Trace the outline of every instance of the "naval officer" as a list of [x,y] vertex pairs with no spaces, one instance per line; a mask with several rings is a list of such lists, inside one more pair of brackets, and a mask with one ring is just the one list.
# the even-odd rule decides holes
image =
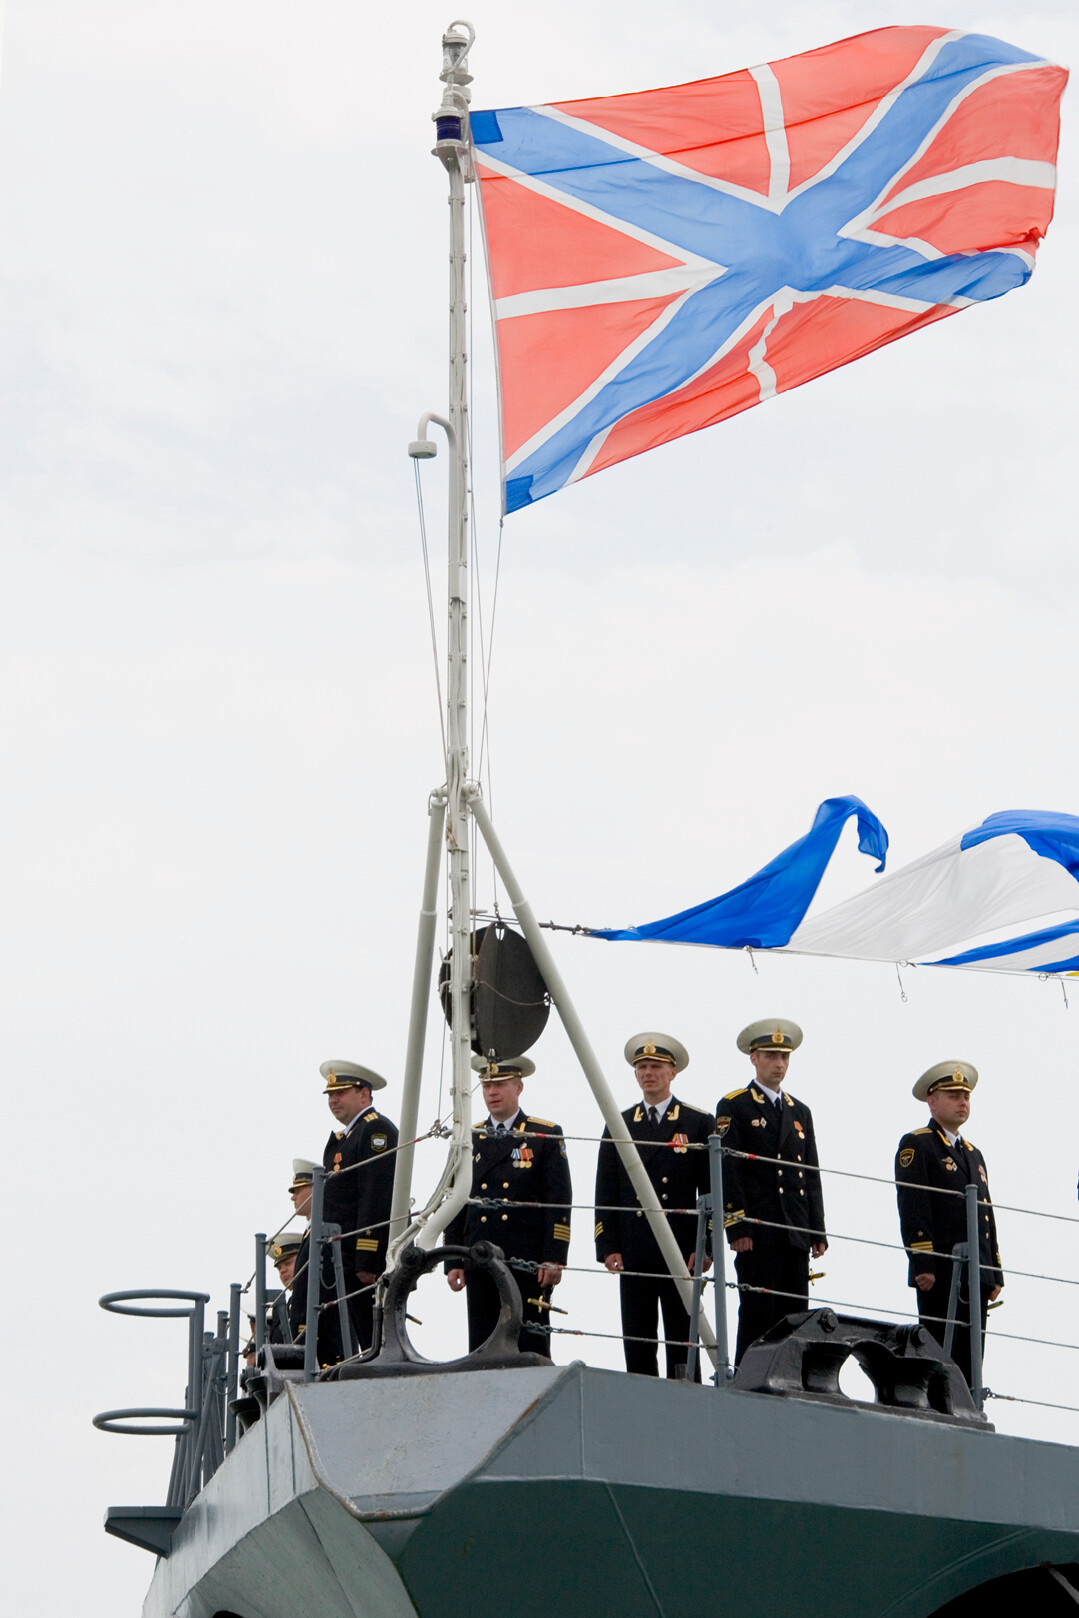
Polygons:
[[739,1288],[739,1317],[735,1361],[737,1366],[750,1344],[791,1313],[808,1308],[809,1257],[819,1258],[827,1248],[824,1210],[812,1116],[808,1107],[783,1089],[792,1053],[802,1044],[802,1029],[789,1019],[771,1018],[749,1024],[738,1036],[737,1045],[754,1067],[754,1082],[725,1096],[717,1108],[716,1129],[726,1148],[755,1155],[752,1160],[723,1153],[724,1225],[735,1259]]
[[288,1305],[300,1248],[304,1239],[302,1232],[281,1232],[267,1242],[266,1250],[275,1268],[282,1289],[267,1314],[266,1339],[269,1343],[282,1344],[292,1341],[291,1328],[288,1324]]
[[[689,1315],[641,1208],[622,1160],[605,1127],[598,1154],[595,1200],[596,1258],[620,1278],[621,1319],[627,1371],[658,1376],[657,1336],[658,1316],[662,1310],[668,1379],[684,1376],[688,1352]],[[692,1210],[709,1185],[707,1141],[713,1127],[712,1116],[683,1102],[672,1093],[673,1077],[688,1067],[689,1055],[680,1041],[659,1032],[643,1032],[627,1041],[624,1052],[641,1092],[641,1100],[621,1113],[664,1212],[690,1271],[695,1259],[697,1216]]]
[[323,1219],[340,1225],[342,1258],[349,1314],[362,1351],[372,1346],[373,1287],[385,1267],[398,1135],[396,1126],[372,1106],[372,1092],[386,1088],[386,1080],[369,1068],[344,1060],[331,1060],[320,1064],[330,1111],[340,1127],[329,1137],[322,1162],[327,1172],[324,1195]]
[[[446,1230],[445,1244],[469,1247],[484,1240],[502,1248],[521,1295],[523,1322],[518,1348],[551,1358],[549,1331],[535,1328],[548,1326],[551,1291],[561,1280],[570,1241],[572,1186],[563,1132],[557,1124],[527,1113],[519,1106],[524,1079],[535,1073],[534,1063],[524,1056],[494,1064],[476,1056],[471,1066],[479,1073],[488,1119],[473,1129],[472,1201],[461,1210]],[[470,1352],[484,1343],[497,1323],[500,1307],[497,1289],[487,1274],[454,1266],[446,1274],[452,1290],[466,1289]],[[516,1269],[515,1260],[530,1268]]]
[[[919,1319],[929,1333],[943,1346],[953,1268],[952,1247],[967,1240],[966,1201],[959,1193],[972,1183],[978,1187],[979,1234],[983,1347],[987,1305],[998,1297],[1003,1286],[994,1215],[989,1192],[986,1167],[981,1152],[960,1134],[970,1115],[971,1094],[978,1081],[977,1068],[966,1062],[944,1061],[925,1071],[913,1087],[913,1096],[929,1105],[930,1123],[903,1136],[896,1153],[895,1174],[902,1239],[908,1254],[908,1285],[917,1289]],[[970,1383],[971,1375],[969,1294],[964,1272],[958,1299],[952,1357]]]
[[[282,1232],[266,1241],[265,1254],[271,1259],[281,1283],[281,1290],[266,1313],[264,1325],[264,1341],[274,1344],[283,1344],[292,1341],[291,1329],[288,1324],[288,1294],[292,1285],[298,1252],[304,1237],[301,1232]],[[249,1314],[250,1338],[240,1351],[246,1365],[255,1365],[255,1316]]]
[[[326,1245],[322,1253],[317,1339],[318,1361],[323,1366],[336,1363],[343,1358],[338,1310],[335,1305],[336,1295],[332,1250]],[[302,1344],[305,1338],[310,1258],[310,1228],[309,1223],[300,1235],[293,1265],[287,1308],[292,1341]],[[288,1190],[295,1213],[309,1222],[310,1216],[315,1162],[305,1159],[293,1159],[293,1180]]]

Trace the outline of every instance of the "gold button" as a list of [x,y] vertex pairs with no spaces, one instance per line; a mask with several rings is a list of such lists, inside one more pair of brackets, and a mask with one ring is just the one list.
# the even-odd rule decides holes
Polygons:
[[508,1190],[509,1186],[509,1182],[503,1182],[503,1188]]
[[508,1214],[504,1213],[501,1217],[503,1221],[504,1221],[508,1220]]
[[483,1190],[487,1190],[487,1184],[485,1181],[481,1186],[482,1191]]
[[481,1215],[481,1221],[479,1222],[487,1222],[487,1216],[485,1215]]
[[778,1168],[778,1176],[782,1178],[783,1172],[783,1171],[781,1167],[779,1170]]
[[663,1192],[661,1199],[662,1200],[667,1200],[667,1194]]

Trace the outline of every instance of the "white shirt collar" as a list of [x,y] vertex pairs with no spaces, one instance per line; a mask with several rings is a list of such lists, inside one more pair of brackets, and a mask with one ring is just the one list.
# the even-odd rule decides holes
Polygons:
[[654,1106],[656,1110],[658,1120],[662,1121],[674,1099],[673,1095],[669,1095],[664,1101],[655,1103],[646,1101],[644,1103],[645,1109]]
[[[508,1132],[512,1131],[515,1127],[521,1115],[521,1111],[519,1108],[512,1118],[502,1121],[501,1126]],[[500,1126],[500,1122],[493,1120],[489,1114],[486,1124],[487,1131],[497,1132]]]

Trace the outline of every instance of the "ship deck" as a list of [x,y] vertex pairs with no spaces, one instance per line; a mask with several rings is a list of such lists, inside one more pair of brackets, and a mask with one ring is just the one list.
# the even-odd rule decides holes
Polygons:
[[188,1509],[154,1575],[143,1618],[491,1618],[607,1618],[774,1618],[775,1611],[821,1611],[833,1618],[924,1618],[991,1579],[1041,1564],[1079,1562],[1079,1450],[885,1411],[644,1378],[575,1365],[289,1386],[235,1448]]

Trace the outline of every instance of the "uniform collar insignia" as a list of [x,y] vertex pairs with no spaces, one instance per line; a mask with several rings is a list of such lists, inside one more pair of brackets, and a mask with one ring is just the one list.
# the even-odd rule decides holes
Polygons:
[[763,1094],[751,1085],[750,1088],[750,1092],[754,1100],[759,1104],[763,1104],[764,1100]]

